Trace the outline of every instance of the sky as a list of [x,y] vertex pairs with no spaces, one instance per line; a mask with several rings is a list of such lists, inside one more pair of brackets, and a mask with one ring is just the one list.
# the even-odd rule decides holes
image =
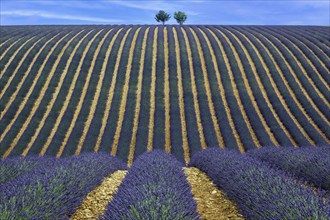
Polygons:
[[0,0],[0,25],[45,25],[49,24],[53,25],[78,24],[156,24],[155,15],[159,10],[163,10],[173,16],[166,24],[177,24],[174,18],[174,12],[179,11],[185,12],[188,18],[185,24],[206,24],[229,25],[315,25],[330,26],[330,0],[149,0],[147,1],[113,0],[8,0]]

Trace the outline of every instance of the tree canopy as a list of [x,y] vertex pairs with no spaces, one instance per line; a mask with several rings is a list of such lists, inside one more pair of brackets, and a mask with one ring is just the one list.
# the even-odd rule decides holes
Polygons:
[[187,17],[185,13],[181,11],[176,12],[174,13],[174,17],[179,24],[181,25],[186,21]]
[[155,18],[157,22],[162,22],[163,24],[164,25],[166,21],[168,21],[171,17],[169,14],[162,10],[161,10],[156,14]]

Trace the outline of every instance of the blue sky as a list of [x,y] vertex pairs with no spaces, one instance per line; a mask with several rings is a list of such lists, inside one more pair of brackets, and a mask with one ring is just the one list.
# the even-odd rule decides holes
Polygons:
[[[175,11],[185,11],[188,17],[186,24],[219,24],[224,25],[229,24],[246,25],[250,24],[259,25],[323,25],[330,26],[330,0],[232,0],[162,0],[134,1],[124,0],[120,1],[108,0],[68,0],[64,1],[58,0],[0,0],[1,8],[1,25],[30,25],[53,24],[157,24],[154,18],[157,11],[164,10],[173,16]],[[175,18],[171,18],[168,24],[176,24]]]

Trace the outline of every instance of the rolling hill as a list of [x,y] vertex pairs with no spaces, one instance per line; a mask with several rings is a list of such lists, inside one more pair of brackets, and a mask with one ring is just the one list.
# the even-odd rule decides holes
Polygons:
[[153,149],[164,149],[188,164],[193,154],[203,149],[216,146],[237,150],[242,152],[263,146],[301,146],[330,144],[330,95],[329,91],[330,79],[330,44],[329,27],[301,26],[178,26],[127,25],[95,26],[1,26],[0,42],[0,157],[5,158],[13,156],[46,155],[61,157],[88,152],[106,151],[124,160],[130,165],[137,156]]

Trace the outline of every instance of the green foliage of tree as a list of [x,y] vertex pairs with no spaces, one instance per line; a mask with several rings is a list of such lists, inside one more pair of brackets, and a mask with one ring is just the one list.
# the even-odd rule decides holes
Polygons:
[[176,12],[174,13],[174,17],[179,24],[181,25],[186,21],[187,17],[185,13],[181,11]]
[[155,18],[157,22],[162,22],[163,24],[164,25],[166,21],[168,21],[171,17],[169,14],[162,10],[161,10],[156,14]]

